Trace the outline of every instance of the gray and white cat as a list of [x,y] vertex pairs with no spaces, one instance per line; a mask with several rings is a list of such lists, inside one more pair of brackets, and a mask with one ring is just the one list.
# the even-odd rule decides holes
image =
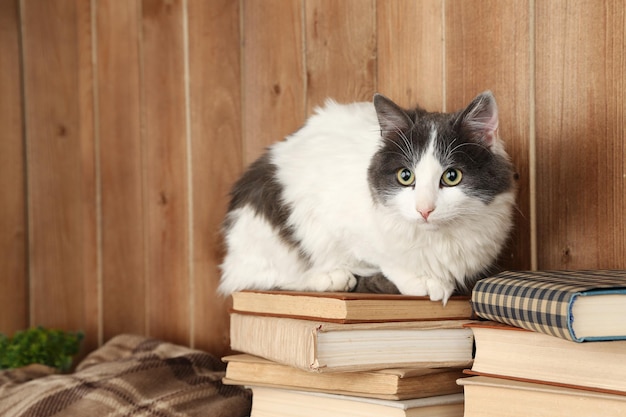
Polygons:
[[224,226],[226,250],[219,290],[225,294],[244,289],[281,289],[311,291],[348,291],[354,288],[357,276],[368,277],[383,274],[405,295],[429,295],[431,300],[448,300],[454,290],[487,270],[495,260],[511,229],[515,195],[513,167],[497,134],[498,112],[494,96],[488,91],[479,95],[463,110],[453,113],[433,113],[419,108],[404,110],[382,95],[375,95],[373,102],[342,104],[330,101],[316,111],[301,129],[271,147],[244,173],[232,190],[232,198]]

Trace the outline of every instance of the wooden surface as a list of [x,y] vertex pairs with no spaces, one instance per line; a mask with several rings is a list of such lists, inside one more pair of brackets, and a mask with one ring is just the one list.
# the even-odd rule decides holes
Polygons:
[[[371,0],[347,0],[343,1],[327,0],[306,0],[305,5],[305,28],[306,90],[306,114],[309,115],[315,107],[323,105],[326,99],[330,97],[340,102],[369,101],[375,92],[376,58],[376,35],[375,2]],[[332,76],[329,76],[329,68],[332,68]]]
[[143,0],[142,5],[141,91],[142,101],[143,194],[143,212],[145,217],[144,244],[146,248],[145,255],[147,328],[149,335],[182,343],[189,341],[190,310],[189,241],[190,228],[189,207],[188,150],[189,134],[186,120],[185,57],[183,1]]
[[626,150],[625,146],[626,34],[624,27],[626,5],[624,1],[608,1],[601,5],[591,1],[555,1],[537,3],[537,74],[543,75],[537,77],[537,190],[538,217],[539,265],[551,268],[626,268]]
[[23,98],[21,93],[22,75],[20,71],[20,50],[18,8],[18,2],[14,0],[0,0],[0,69],[0,121],[2,141],[0,140],[0,212],[0,287],[0,332],[12,333],[25,327],[28,323],[29,314],[28,310],[27,251],[27,229],[25,187],[25,145],[23,139]]
[[24,77],[25,138],[26,147],[29,230],[30,322],[50,326],[84,330],[86,334],[84,345],[88,350],[96,345],[98,332],[96,259],[97,255],[95,169],[93,125],[93,99],[91,43],[90,4],[86,2],[64,0],[44,3],[23,2],[21,7]]
[[222,250],[219,229],[227,205],[229,189],[241,171],[269,145],[296,130],[313,108],[330,95],[340,101],[368,100],[376,90],[407,106],[417,103],[430,110],[457,110],[485,88],[493,90],[500,108],[500,132],[520,176],[515,233],[500,262],[506,268],[626,268],[625,85],[624,0],[581,1],[359,0],[215,0],[55,0],[0,0],[0,122],[3,127],[0,148],[0,249],[0,332],[9,333],[29,325],[46,325],[87,332],[86,351],[120,333],[146,334],[222,354],[228,353],[228,300],[215,296]]
[[190,102],[191,120],[192,214],[192,293],[190,301],[194,307],[192,319],[192,343],[212,352],[222,352],[228,347],[229,333],[229,324],[224,314],[228,306],[228,299],[214,295],[219,279],[219,265],[223,255],[220,227],[226,211],[230,187],[243,169],[241,110],[241,77],[239,48],[240,42],[239,3],[228,0],[216,0],[209,2],[190,2],[188,11],[189,25]]
[[[141,126],[140,56],[139,52],[140,26],[140,3],[124,0],[97,2],[97,97],[98,123],[97,127],[100,186],[101,268],[102,296],[102,335],[105,341],[120,333],[144,333],[146,326],[146,278],[144,256],[144,240],[143,187],[143,160]],[[125,294],[134,294],[133,303]]]
[[242,51],[242,84],[243,92],[242,115],[242,140],[245,165],[251,163],[262,153],[266,146],[283,138],[294,131],[303,123],[305,116],[305,72],[303,34],[303,0],[294,0],[286,2],[282,0],[242,1],[243,28]]
[[444,109],[444,27],[443,16],[444,5],[442,0],[426,0],[422,1],[406,0],[378,0],[377,5],[377,91],[391,98],[400,105],[407,107],[417,104],[431,111],[440,111]]

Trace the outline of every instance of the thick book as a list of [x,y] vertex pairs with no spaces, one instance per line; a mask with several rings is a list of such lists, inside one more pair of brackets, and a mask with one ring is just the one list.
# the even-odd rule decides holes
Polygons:
[[308,371],[322,372],[372,370],[396,367],[463,367],[472,363],[473,334],[471,329],[463,327],[469,320],[368,323],[343,324],[278,317],[249,315],[232,313],[230,330],[231,346],[233,350],[261,357]]
[[246,354],[228,356],[222,359],[228,364],[223,382],[228,385],[263,386],[330,393],[393,400],[399,400],[421,398],[458,393],[462,392],[462,388],[456,383],[457,379],[464,377],[462,368],[442,368],[438,369],[420,368],[397,368],[374,371],[331,373],[317,373],[309,372]]
[[473,329],[476,347],[475,357],[470,373],[536,382],[568,386],[573,388],[609,392],[616,394],[626,394],[626,341],[600,341],[592,343],[577,343],[543,334],[492,322],[476,322],[467,326]]
[[594,271],[547,271],[525,272],[506,272],[478,281],[473,290],[471,301],[475,312],[480,317],[578,342],[586,341],[626,339],[626,270],[596,270]]
[[626,396],[613,394],[581,390],[564,387],[478,376],[459,380],[460,384],[464,386],[465,408],[465,417],[514,417],[547,416],[587,417],[591,416],[614,417],[626,415]]
[[445,306],[439,301],[432,301],[427,297],[410,296],[394,294],[382,294],[339,292],[258,291],[247,291],[232,293],[233,304],[232,308],[233,312],[299,318],[348,323],[368,322],[461,319],[472,319],[472,309],[468,296],[454,296],[450,298]]
[[350,396],[280,389],[266,387],[252,386],[253,400],[251,412],[251,417],[321,417],[382,417],[463,417],[463,393],[409,400],[384,400]]

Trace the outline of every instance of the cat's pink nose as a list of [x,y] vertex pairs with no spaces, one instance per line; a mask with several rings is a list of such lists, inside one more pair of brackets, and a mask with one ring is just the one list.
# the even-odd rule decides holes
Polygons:
[[430,208],[418,209],[418,211],[424,219],[425,220],[427,220],[430,215],[434,210],[434,208],[432,208],[428,207]]

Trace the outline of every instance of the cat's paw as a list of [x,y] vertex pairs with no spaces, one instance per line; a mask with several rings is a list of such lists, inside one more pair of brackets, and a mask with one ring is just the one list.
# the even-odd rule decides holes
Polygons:
[[409,281],[402,283],[405,285],[397,285],[401,293],[406,295],[421,296],[429,296],[430,300],[437,301],[441,300],[445,305],[455,289],[453,284],[437,279],[421,277],[423,278],[413,278]]
[[426,284],[428,288],[428,294],[431,301],[437,301],[441,300],[443,303],[445,305],[455,289],[454,286],[442,281],[433,279],[427,279]]
[[346,269],[337,269],[331,271],[314,274],[310,279],[311,286],[314,291],[326,292],[331,291],[345,292],[350,291],[355,288],[357,281],[353,274]]

